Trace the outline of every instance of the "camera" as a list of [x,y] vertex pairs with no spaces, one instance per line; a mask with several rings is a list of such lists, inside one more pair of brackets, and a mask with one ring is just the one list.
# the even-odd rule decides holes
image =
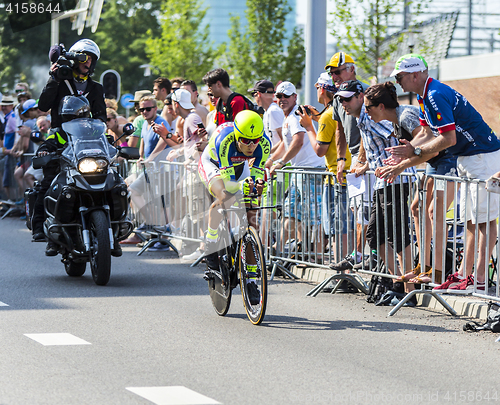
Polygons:
[[295,114],[299,116],[298,111],[302,114],[308,114],[306,115],[311,116],[312,114],[310,109],[306,106],[299,106],[297,110],[296,112],[295,110]]
[[59,55],[56,61],[57,65],[54,74],[55,78],[60,81],[65,80],[70,80],[73,76],[73,70],[77,62],[85,62],[87,59],[87,55],[83,53],[67,52],[63,44],[58,44],[59,51]]

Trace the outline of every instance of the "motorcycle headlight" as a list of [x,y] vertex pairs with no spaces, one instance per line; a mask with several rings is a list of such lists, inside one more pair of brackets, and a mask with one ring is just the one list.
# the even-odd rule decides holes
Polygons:
[[82,174],[97,173],[103,172],[107,169],[108,163],[105,159],[85,158],[80,161],[78,165],[78,169]]

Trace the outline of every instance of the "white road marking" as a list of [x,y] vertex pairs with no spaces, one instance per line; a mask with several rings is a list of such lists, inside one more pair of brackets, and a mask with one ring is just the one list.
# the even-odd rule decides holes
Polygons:
[[38,333],[36,334],[23,334],[28,338],[32,339],[45,346],[58,345],[88,345],[92,344],[69,333]]
[[152,402],[157,405],[202,405],[221,404],[218,402],[194,391],[182,386],[171,386],[169,387],[127,387],[126,389]]
[[9,306],[9,305],[0,301],[0,306]]

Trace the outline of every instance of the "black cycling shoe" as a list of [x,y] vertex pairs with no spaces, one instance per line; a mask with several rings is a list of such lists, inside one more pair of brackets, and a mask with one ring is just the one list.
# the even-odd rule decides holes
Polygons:
[[50,257],[55,256],[58,254],[57,247],[56,249],[55,245],[50,242],[46,244],[48,245],[47,246],[45,251],[45,255]]
[[35,242],[42,242],[46,241],[46,238],[44,233],[42,232],[37,232],[39,233],[34,233],[32,237],[32,241]]
[[216,252],[212,253],[211,253],[205,256],[205,262],[206,262],[209,269],[211,270],[215,270],[215,271],[219,270],[219,266],[218,253]]
[[258,305],[260,302],[260,293],[257,286],[255,282],[248,282],[247,285],[247,291],[249,300],[251,305]]

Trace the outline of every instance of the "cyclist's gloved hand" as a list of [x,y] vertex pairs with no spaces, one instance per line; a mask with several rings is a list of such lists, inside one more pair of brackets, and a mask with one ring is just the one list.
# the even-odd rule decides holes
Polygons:
[[246,196],[247,196],[253,192],[254,185],[252,177],[249,176],[242,181],[240,185],[240,189],[243,195]]
[[267,182],[266,182],[262,179],[258,179],[257,178],[255,187],[258,194],[261,195],[265,194],[267,190]]

